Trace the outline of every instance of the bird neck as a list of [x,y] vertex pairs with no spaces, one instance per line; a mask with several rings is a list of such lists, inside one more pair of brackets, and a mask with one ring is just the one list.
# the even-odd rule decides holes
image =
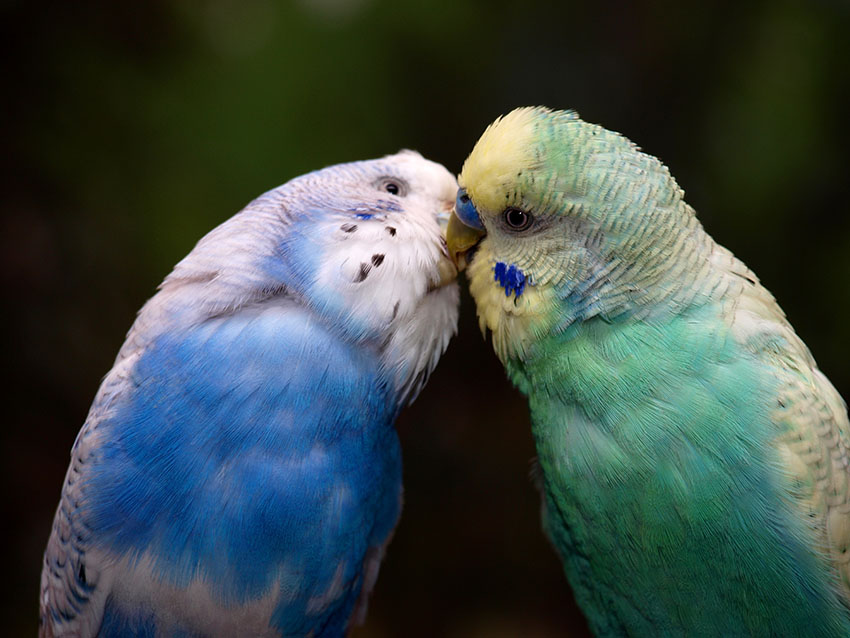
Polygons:
[[[637,348],[648,335],[642,333],[642,328],[671,324],[679,317],[692,317],[704,308],[716,315],[716,304],[728,294],[734,294],[725,269],[718,262],[737,264],[745,271],[750,272],[727,251],[715,243],[695,218],[691,216],[691,223],[655,243],[640,260],[630,255],[601,259],[576,278],[566,277],[548,281],[532,281],[520,295],[507,295],[493,279],[491,260],[486,252],[475,260],[470,269],[470,289],[476,300],[481,328],[491,330],[494,350],[521,389],[529,370],[543,369],[562,353],[573,360],[577,353],[594,360],[587,350],[588,345],[610,343],[625,346],[624,340],[635,339],[630,348]],[[568,371],[559,364],[554,369]]]
[[502,360],[509,375],[518,388],[532,400],[576,406],[598,415],[610,412],[613,405],[623,410],[646,398],[651,392],[651,385],[668,376],[691,372],[695,365],[694,352],[713,358],[728,345],[730,335],[728,327],[719,319],[718,306],[700,295],[685,303],[680,295],[675,303],[645,308],[638,306],[610,317],[599,313],[587,318],[566,322],[523,349],[522,356],[511,356]]
[[[553,293],[557,296],[561,313],[559,329],[597,317],[610,321],[622,317],[645,317],[653,314],[675,312],[693,305],[700,305],[709,299],[716,284],[717,272],[712,267],[712,257],[718,247],[699,222],[690,207],[680,200],[675,206],[655,211],[645,218],[633,217],[626,222],[625,230],[607,232],[603,245],[595,250],[585,246],[584,264],[578,272],[552,282]],[[646,221],[651,217],[656,218],[653,224]]]

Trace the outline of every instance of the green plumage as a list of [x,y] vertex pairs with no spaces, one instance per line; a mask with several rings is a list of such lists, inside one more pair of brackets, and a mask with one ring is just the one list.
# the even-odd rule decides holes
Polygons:
[[[571,113],[524,108],[491,125],[468,159],[460,178],[487,232],[467,271],[482,323],[493,331],[494,346],[511,378],[528,397],[544,488],[544,524],[561,556],[568,579],[593,631],[600,636],[850,636],[848,549],[850,522],[847,414],[843,403],[754,274],[705,233],[667,169],[620,136],[583,122]],[[514,265],[530,282],[524,294],[506,296],[492,274],[495,263]],[[520,231],[509,225],[506,208],[519,208],[534,220]]]

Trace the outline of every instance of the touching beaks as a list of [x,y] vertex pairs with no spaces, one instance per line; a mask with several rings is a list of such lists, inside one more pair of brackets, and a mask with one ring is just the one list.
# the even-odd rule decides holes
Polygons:
[[446,234],[446,239],[449,255],[456,265],[459,273],[465,269],[471,256],[470,252],[479,242],[486,232],[475,207],[465,190],[461,188],[458,192],[454,211],[450,217]]
[[449,255],[456,265],[458,272],[462,272],[468,265],[468,254],[471,249],[476,246],[483,236],[485,235],[485,231],[465,225],[456,214],[453,213],[449,221],[446,237],[447,246]]

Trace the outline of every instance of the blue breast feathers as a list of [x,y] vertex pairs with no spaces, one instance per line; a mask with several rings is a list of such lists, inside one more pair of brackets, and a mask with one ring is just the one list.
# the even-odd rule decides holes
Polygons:
[[[93,463],[87,525],[114,553],[151,557],[160,578],[179,587],[201,578],[225,604],[237,604],[261,597],[280,579],[283,589],[273,622],[287,634],[301,633],[312,614],[326,614],[322,626],[345,625],[361,588],[363,561],[369,549],[383,544],[396,524],[400,508],[401,464],[398,440],[392,424],[396,408],[378,374],[378,363],[370,353],[346,345],[320,326],[308,312],[284,301],[210,320],[189,329],[161,335],[149,347],[134,369],[131,385],[102,427],[107,435]],[[322,602],[322,592],[340,593]]]

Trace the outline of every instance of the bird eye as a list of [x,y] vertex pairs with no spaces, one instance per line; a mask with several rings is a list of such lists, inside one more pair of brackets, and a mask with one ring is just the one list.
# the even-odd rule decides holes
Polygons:
[[376,180],[374,186],[377,190],[388,193],[394,196],[401,197],[405,197],[409,191],[409,185],[404,179],[394,176],[385,175]]
[[379,190],[390,194],[394,196],[403,197],[407,195],[409,189],[408,185],[404,180],[394,176],[383,176],[375,183],[375,187]]
[[517,208],[507,208],[504,212],[504,217],[505,221],[509,227],[515,230],[525,230],[531,223],[532,219],[531,215]]

